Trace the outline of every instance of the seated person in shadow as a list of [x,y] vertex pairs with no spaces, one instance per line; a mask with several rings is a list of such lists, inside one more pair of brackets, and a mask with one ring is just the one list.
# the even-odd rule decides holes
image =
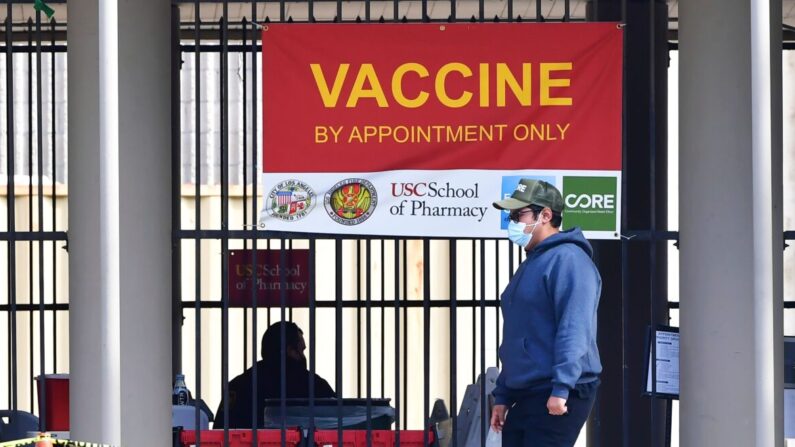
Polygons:
[[[257,363],[257,427],[263,427],[264,399],[281,399],[281,327],[285,326],[286,342],[286,398],[308,398],[310,373],[307,369],[307,361],[304,353],[306,346],[302,330],[293,322],[277,322],[269,327],[262,338],[261,349],[262,360]],[[229,428],[252,428],[253,366],[229,382]],[[326,380],[314,373],[314,398],[335,398],[336,394]],[[224,402],[222,401],[216,413],[214,429],[222,429],[224,424]]]

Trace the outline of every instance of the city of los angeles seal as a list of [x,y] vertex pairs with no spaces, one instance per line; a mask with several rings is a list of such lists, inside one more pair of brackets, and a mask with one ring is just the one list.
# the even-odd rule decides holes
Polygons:
[[270,192],[267,199],[268,214],[273,217],[289,222],[298,220],[303,218],[311,211],[315,204],[316,195],[310,186],[300,180],[288,179],[277,184]]

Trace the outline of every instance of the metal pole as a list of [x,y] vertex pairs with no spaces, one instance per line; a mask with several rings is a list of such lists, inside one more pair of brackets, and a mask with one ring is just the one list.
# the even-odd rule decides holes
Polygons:
[[[200,36],[201,29],[200,12],[200,0],[195,0],[194,5],[194,78],[195,116],[194,131],[195,149],[194,210],[194,223],[196,231],[200,231],[202,227],[201,222],[202,213],[201,208],[202,161],[201,156],[201,59]],[[194,288],[195,292],[194,301],[194,314],[195,321],[194,334],[195,356],[196,392],[197,400],[202,398],[202,345],[201,338],[202,308],[201,304],[202,298],[201,276],[202,254],[201,239],[197,236],[194,240]],[[199,406],[195,406],[195,427],[200,427],[201,417]],[[221,423],[224,427],[228,425],[228,413],[225,408],[224,419]],[[201,444],[201,431],[197,429],[197,444]],[[177,220],[174,225],[181,225]]]

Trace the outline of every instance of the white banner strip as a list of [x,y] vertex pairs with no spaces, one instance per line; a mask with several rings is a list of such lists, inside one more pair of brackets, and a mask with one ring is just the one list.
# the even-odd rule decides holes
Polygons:
[[492,238],[505,236],[508,214],[493,207],[494,201],[510,196],[521,178],[545,180],[562,191],[566,209],[563,214],[563,228],[580,227],[589,239],[618,239],[620,234],[621,171],[572,171],[532,170],[515,171],[461,170],[430,171],[422,170],[400,170],[371,173],[263,173],[265,201],[260,214],[260,227],[266,230],[328,234],[434,237]]

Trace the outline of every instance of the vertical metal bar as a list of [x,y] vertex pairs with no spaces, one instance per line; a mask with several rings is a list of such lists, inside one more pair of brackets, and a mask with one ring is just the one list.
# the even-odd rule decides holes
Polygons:
[[495,318],[495,354],[496,359],[495,363],[498,368],[500,367],[499,349],[500,343],[500,314],[501,310],[500,305],[500,292],[501,292],[499,279],[500,267],[500,240],[495,240]]
[[[249,313],[248,309],[244,308],[242,313],[243,315],[243,331],[242,329],[243,337],[243,368],[244,370],[248,369],[248,355],[247,357],[248,349],[248,325]],[[244,239],[244,252],[248,253],[248,239]],[[257,359],[252,359],[255,361]]]
[[665,447],[671,447],[672,439],[672,412],[673,400],[668,399],[666,402],[666,410],[665,433]]
[[[33,20],[28,17],[27,24],[27,84],[28,152],[28,231],[33,232],[34,209],[33,202],[33,182],[34,174],[33,163],[34,155],[33,148],[34,144],[33,137],[33,108],[34,104],[33,93],[33,58],[30,50],[33,46]],[[33,381],[34,361],[34,334],[33,329],[34,323],[32,311],[25,312],[28,317],[29,377],[29,390],[30,408],[34,409],[34,385]],[[28,248],[28,304],[32,304],[34,287],[33,274],[34,270],[33,259],[33,241],[29,240],[27,244]]]
[[[7,180],[8,184],[7,207],[7,230],[11,235],[16,231],[15,218],[15,153],[16,149],[15,140],[13,61],[13,17],[12,0],[6,0],[7,11],[5,35],[6,55],[6,78],[7,140]],[[18,376],[17,339],[16,264],[16,244],[15,240],[8,240],[8,299],[10,303],[9,328],[9,350],[11,354],[11,360],[9,364],[9,396],[12,410],[16,411],[18,407]]]
[[[221,69],[220,78],[221,83],[220,96],[221,122],[221,227],[222,234],[221,243],[222,264],[221,269],[221,286],[222,308],[221,318],[222,334],[222,357],[221,364],[222,396],[224,404],[224,414],[229,415],[228,365],[229,361],[229,302],[228,289],[229,273],[228,269],[229,245],[229,152],[229,115],[228,62],[228,0],[223,0],[222,8],[221,29],[221,58],[220,65]],[[224,425],[224,443],[229,444],[228,417]]]
[[[337,5],[336,12],[336,20],[337,22],[341,22],[343,21],[342,12],[342,0],[336,0],[336,7]],[[340,437],[340,441],[341,443],[341,439]]]
[[[257,190],[258,182],[257,176],[258,172],[257,117],[257,32],[256,28],[257,14],[256,0],[252,0],[251,4],[252,28],[251,51],[251,84],[252,98],[251,105],[252,109],[251,113],[252,141],[251,147],[252,179],[252,199],[251,228],[257,229]],[[258,398],[259,394],[258,383],[258,365],[257,356],[258,348],[258,296],[256,286],[256,276],[252,276],[252,337],[251,341],[252,359],[252,380],[253,384],[252,393],[255,398],[252,403],[252,428],[256,429],[259,425],[260,416],[258,412],[259,406]],[[254,272],[256,271],[258,247],[258,237],[254,237],[252,241]],[[258,432],[254,429],[252,444],[258,446]],[[310,295],[312,292],[312,280],[310,276]],[[244,208],[248,206],[244,200]]]
[[[404,429],[408,428],[408,404],[409,400],[408,387],[408,306],[403,308],[403,366],[404,394],[403,398],[404,406]],[[403,239],[403,256],[402,260],[403,282],[403,299],[408,301],[408,241]]]
[[472,306],[471,310],[472,314],[472,328],[471,332],[472,336],[472,350],[473,354],[472,359],[472,384],[477,383],[477,315],[476,307],[474,304],[477,294],[477,252],[476,240],[472,238],[471,243],[471,278]]
[[[41,46],[42,42],[41,31],[41,12],[36,10],[35,18],[36,36],[36,96],[37,148],[38,196],[37,200],[38,216],[38,235],[43,237],[44,227],[43,177],[43,125],[42,70],[42,57]],[[39,362],[40,374],[42,378],[46,374],[45,351],[45,314],[44,291],[44,242],[41,238],[37,243],[38,251],[38,287],[39,331]],[[40,419],[39,423],[42,430],[46,428],[46,387],[41,386],[41,404],[39,410]]]
[[457,240],[451,239],[449,242],[449,263],[450,317],[450,395],[450,413],[452,420],[452,446],[457,447],[457,373],[457,269]]
[[[257,0],[252,0],[251,6],[252,22],[251,61],[251,83],[252,101],[251,103],[252,151],[252,224],[256,226],[257,220],[258,180],[258,176],[259,172],[258,167],[258,102],[258,90],[257,75],[258,71],[257,58],[257,41],[258,34],[256,30],[257,16]],[[252,227],[257,229],[257,226]]]
[[342,295],[343,286],[342,281],[342,252],[343,248],[342,239],[338,238],[335,241],[335,340],[336,344],[335,355],[335,377],[337,397],[337,411],[338,443],[339,447],[343,445],[342,432],[342,400],[343,392],[342,369],[343,340],[342,327],[343,322]]
[[564,14],[563,21],[567,23],[570,19],[570,0],[564,0]]
[[422,16],[421,21],[425,22],[429,21],[428,10],[427,0],[421,0],[421,12]]
[[508,250],[508,272],[509,280],[512,278],[515,272],[515,268],[514,264],[515,260],[514,257],[514,253],[515,251],[513,247],[515,244],[509,243]]
[[[280,307],[281,315],[280,320],[282,323],[280,326],[280,347],[281,351],[280,356],[280,403],[281,415],[286,415],[286,402],[287,394],[286,389],[287,371],[286,367],[287,357],[287,338],[285,321],[287,321],[286,312],[286,301],[287,297],[286,284],[286,273],[288,248],[286,244],[286,240],[282,238],[280,241],[279,274],[280,284]],[[280,431],[281,447],[285,447],[286,439],[286,418],[282,417]]]
[[424,374],[424,378],[423,382],[424,386],[423,415],[424,419],[423,428],[423,445],[428,446],[428,431],[430,415],[429,407],[430,395],[430,351],[431,347],[430,338],[430,289],[431,285],[430,276],[430,263],[431,259],[430,246],[430,239],[423,239],[423,324],[424,358],[423,364]]
[[[649,45],[649,147],[650,154],[649,161],[649,226],[652,237],[649,242],[649,292],[650,322],[654,336],[651,345],[651,358],[654,359],[651,369],[652,377],[652,393],[657,394],[657,374],[656,361],[657,357],[656,328],[657,317],[656,306],[658,296],[655,278],[657,274],[657,242],[654,237],[657,229],[656,220],[656,136],[656,102],[655,98],[656,88],[655,25],[656,17],[654,0],[649,1],[649,27],[648,31]],[[649,399],[649,408],[652,427],[657,427],[655,405],[656,407],[656,399]],[[659,436],[653,435],[652,439],[655,446],[659,445]]]
[[[55,40],[55,34],[56,24],[55,19],[51,19],[51,45],[53,49],[51,56],[50,78],[51,82],[51,144],[52,194],[51,198],[52,208],[52,231],[57,231],[57,196],[56,192],[57,176],[57,167],[56,120],[56,72],[55,67],[56,63]],[[53,273],[52,280],[52,297],[53,305],[57,305],[57,241],[52,241],[52,269]],[[57,311],[54,306],[52,311],[53,325],[52,355],[53,357],[53,372],[57,372]]]
[[385,399],[385,378],[386,374],[385,369],[386,366],[385,361],[385,337],[385,322],[386,307],[385,303],[386,299],[385,268],[385,242],[382,238],[380,241],[380,269],[381,291],[381,298],[382,304],[380,313],[381,323],[380,340],[381,356],[381,390],[380,397]]
[[[627,273],[629,266],[628,258],[629,254],[629,241],[621,237],[621,312],[622,338],[621,342],[623,359],[622,364],[627,365],[626,346],[629,313],[627,292],[630,286],[630,279]],[[631,402],[629,381],[626,372],[622,370],[622,439],[630,440],[630,416],[628,410]],[[622,172],[626,172],[628,147],[627,140],[626,111],[622,115],[622,157],[623,163]],[[621,195],[622,206],[622,228],[627,228],[628,218],[627,206],[629,202],[626,194]],[[627,24],[627,0],[621,0],[621,23]],[[622,110],[627,111],[627,84],[624,82],[622,104]],[[628,176],[622,174],[622,191],[627,191]],[[623,79],[627,79],[626,54],[625,50],[623,68]],[[624,47],[626,48],[628,42],[624,39]]]
[[[201,228],[201,177],[202,171],[201,146],[201,41],[200,0],[194,0],[194,74],[195,92],[194,96],[195,120],[194,138],[195,142],[195,163],[194,206],[195,212],[194,223],[197,233]],[[194,300],[195,326],[194,331],[195,361],[196,387],[197,399],[201,399],[202,393],[202,354],[201,331],[202,314],[201,303],[201,264],[202,260],[201,237],[195,235],[194,284],[195,295]],[[200,407],[195,406],[195,427],[200,427]],[[201,430],[196,430],[197,444],[201,445]],[[223,425],[227,425],[228,412],[224,412],[224,418]]]
[[[272,307],[268,307],[266,314],[267,318],[266,319],[266,323],[267,327],[270,327],[272,323],[271,308]],[[271,241],[270,239],[266,239],[265,244],[265,248],[268,253],[271,249]]]
[[172,227],[171,240],[172,247],[171,258],[171,310],[172,338],[171,342],[172,350],[172,376],[182,372],[182,331],[183,319],[182,296],[182,272],[181,268],[182,256],[182,243],[175,230],[181,229],[181,187],[182,183],[181,168],[182,159],[181,148],[181,77],[182,55],[180,44],[180,18],[178,5],[172,3],[171,10],[171,79],[171,165],[171,222]]
[[542,13],[541,0],[536,0],[536,14],[535,21],[538,22],[543,22],[544,20]]
[[400,446],[401,410],[401,389],[400,382],[401,378],[400,369],[400,299],[401,294],[400,267],[400,247],[399,240],[395,238],[394,243],[394,303],[394,377],[395,397],[396,401],[395,408],[395,416],[396,438],[395,445]]
[[361,398],[362,392],[362,382],[361,378],[362,364],[362,339],[361,335],[362,331],[361,313],[362,315],[361,303],[362,289],[361,272],[362,272],[361,247],[363,240],[360,239],[356,241],[356,302],[356,360],[357,364],[356,375],[356,383],[357,397]]
[[481,419],[480,434],[481,446],[485,446],[486,437],[486,433],[488,422],[486,417],[488,408],[486,400],[486,375],[485,352],[485,325],[486,321],[485,296],[486,292],[485,285],[485,240],[481,238],[480,243],[480,300],[479,306],[480,310],[480,372],[482,380],[480,390]]
[[314,0],[308,0],[308,20],[311,24],[315,22],[314,11]]
[[372,395],[372,305],[371,256],[371,250],[372,240],[366,240],[366,263],[365,278],[366,284],[365,288],[366,294],[366,327],[365,331],[367,364],[366,367],[366,417],[366,432],[367,430],[366,443],[367,447],[372,447],[372,405],[371,401]]
[[478,18],[480,22],[484,21],[485,17],[485,0],[478,0],[478,7],[479,13]]
[[[393,20],[394,22],[398,22],[400,21],[399,12],[399,0],[393,0]],[[450,1],[454,1],[456,0],[452,0]]]
[[371,0],[365,0],[365,21],[370,23],[371,19]]
[[509,21],[513,21],[514,19],[514,11],[513,13],[514,1],[512,0],[508,0],[508,4],[507,2],[508,8],[508,19]]
[[450,16],[450,20],[451,22],[455,22],[457,18],[456,1],[457,0],[450,0],[450,9],[451,11]]
[[[242,136],[243,170],[243,217],[244,229],[248,223],[248,172],[247,168],[248,164],[247,102],[247,74],[248,28],[248,20],[244,17],[242,21],[242,65]],[[247,309],[243,309],[243,368],[245,371],[248,367],[248,357],[246,353],[248,352],[248,323],[249,313]],[[244,251],[248,251],[248,239],[244,239]],[[253,363],[257,362],[256,355],[252,359]],[[252,287],[256,284],[256,280],[253,281]],[[257,274],[252,274],[253,279]],[[254,267],[253,272],[257,272]],[[256,314],[252,317],[256,319]]]
[[310,372],[309,377],[308,391],[309,399],[309,414],[310,418],[307,438],[311,444],[314,440],[315,426],[315,395],[316,391],[315,386],[316,356],[316,288],[315,276],[316,274],[316,241],[314,237],[310,237],[309,242],[309,264],[308,268],[309,306],[309,333],[310,351],[309,368]]
[[280,21],[283,22],[286,20],[286,7],[285,0],[279,0],[280,17]]

